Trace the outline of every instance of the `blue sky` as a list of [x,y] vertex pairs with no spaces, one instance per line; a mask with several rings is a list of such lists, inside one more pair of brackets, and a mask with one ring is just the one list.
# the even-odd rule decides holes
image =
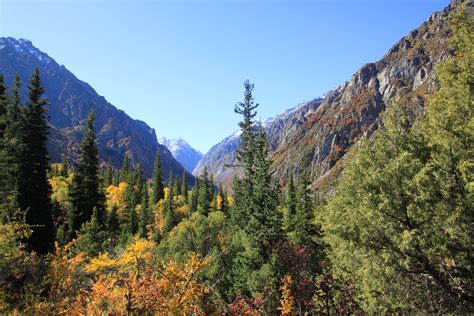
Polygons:
[[434,12],[448,5],[449,0],[315,0],[311,1],[295,0],[254,1],[200,0],[189,1],[115,0],[0,0],[0,35],[29,39],[36,46],[64,65],[80,79],[89,83],[110,102],[134,118],[143,120],[156,129],[158,136],[181,137],[203,152],[237,129],[238,116],[232,112],[234,104],[242,98],[243,82],[247,78],[255,83],[255,98],[260,103],[259,116],[264,118],[273,116],[303,101],[311,99],[344,82],[363,64],[378,60],[399,39],[418,26]]

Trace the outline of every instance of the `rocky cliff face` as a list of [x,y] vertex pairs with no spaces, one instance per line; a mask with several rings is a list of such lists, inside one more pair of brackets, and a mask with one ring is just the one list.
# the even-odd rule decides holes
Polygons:
[[178,139],[168,139],[164,137],[160,137],[158,140],[159,143],[165,146],[169,149],[173,156],[187,171],[192,173],[194,169],[199,162],[203,156],[203,154],[189,145],[187,142],[180,138]]
[[[365,65],[352,76],[351,80],[329,92],[321,99],[316,99],[274,119],[267,127],[270,143],[273,150],[271,157],[276,176],[283,180],[290,174],[307,174],[313,181],[316,187],[325,181],[327,177],[338,170],[338,163],[349,151],[352,145],[363,135],[369,135],[378,128],[380,121],[380,114],[396,100],[410,106],[415,116],[424,105],[425,96],[436,88],[436,78],[434,72],[435,63],[446,58],[450,53],[447,47],[447,39],[450,34],[447,24],[449,12],[453,9],[452,5],[441,12],[435,13],[419,27],[395,44],[381,60]],[[223,168],[224,164],[232,162],[235,156],[233,152],[238,148],[238,139],[229,144],[229,137],[221,143],[215,146],[207,153],[193,173],[198,174],[206,165],[216,179],[227,184],[236,173]]]
[[26,88],[29,77],[35,68],[39,66],[42,82],[46,91],[45,95],[50,103],[48,111],[49,121],[52,128],[49,143],[50,158],[53,162],[60,161],[63,153],[73,160],[77,160],[79,145],[83,134],[84,121],[91,109],[95,110],[96,118],[95,125],[97,134],[100,160],[104,163],[110,159],[115,167],[120,167],[125,154],[129,155],[132,163],[142,162],[147,176],[151,175],[154,158],[158,152],[162,157],[165,176],[171,171],[175,174],[181,174],[183,168],[173,157],[170,151],[164,146],[158,144],[154,129],[150,128],[146,123],[131,118],[124,112],[118,109],[101,96],[88,84],[78,79],[64,67],[57,64],[51,57],[37,49],[29,40],[9,38],[0,38],[0,70],[4,75],[8,85],[12,85],[15,75],[19,74],[23,83],[22,95],[26,98]]

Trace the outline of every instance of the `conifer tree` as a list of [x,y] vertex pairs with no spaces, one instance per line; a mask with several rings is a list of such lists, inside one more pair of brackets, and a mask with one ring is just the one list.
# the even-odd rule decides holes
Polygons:
[[130,175],[130,166],[129,157],[127,153],[125,153],[121,170],[120,171],[120,182],[125,182],[129,181]]
[[69,172],[68,161],[68,160],[66,155],[63,155],[62,160],[62,167],[60,175],[64,177],[67,177]]
[[30,79],[29,88],[29,98],[25,112],[25,116],[22,122],[21,142],[25,150],[22,150],[19,172],[19,182],[18,189],[20,209],[27,214],[25,216],[26,223],[32,227],[33,232],[28,241],[29,248],[39,253],[45,253],[52,250],[55,234],[52,213],[52,207],[50,199],[51,193],[51,188],[47,179],[47,175],[49,168],[49,160],[47,146],[47,140],[49,128],[46,118],[46,110],[47,100],[42,97],[44,90],[42,86],[39,71],[37,68]]
[[120,224],[117,211],[118,211],[118,207],[115,205],[113,205],[108,215],[107,222],[107,231],[114,237],[118,235],[120,231]]
[[189,209],[191,213],[196,212],[198,209],[199,198],[200,184],[199,177],[196,177],[196,180],[191,192],[191,197],[189,200]]
[[96,138],[93,125],[95,116],[92,110],[87,118],[86,126],[86,130],[80,146],[80,155],[79,162],[76,168],[70,190],[70,195],[72,207],[69,215],[70,235],[72,239],[83,224],[90,221],[94,208],[96,208],[99,226],[105,224],[105,196],[100,185],[98,151],[96,143]]
[[295,218],[297,206],[296,190],[295,189],[293,178],[291,175],[288,184],[286,199],[285,204],[286,207],[284,215],[284,226],[287,232],[292,231],[294,228]]
[[164,198],[164,190],[162,170],[161,162],[161,158],[159,153],[157,153],[156,158],[154,162],[154,166],[152,180],[152,185],[153,193],[151,203],[152,205],[156,205],[160,200]]
[[113,175],[112,164],[110,160],[111,159],[109,159],[105,175],[104,180],[104,187],[106,188],[111,185],[113,184]]
[[296,244],[309,246],[313,246],[312,236],[319,235],[316,227],[314,223],[313,204],[309,189],[309,184],[307,178],[301,175],[296,192],[296,205],[294,217],[292,221],[292,228],[290,234],[290,240]]
[[148,189],[145,183],[142,197],[141,202],[139,221],[139,233],[140,237],[145,238],[147,237],[148,226],[151,222],[151,215],[149,206]]
[[188,187],[187,174],[186,170],[183,170],[182,176],[181,187],[181,193],[184,198],[186,204],[187,202],[188,204]]
[[[163,234],[165,235],[171,231],[175,225],[174,214],[174,209],[173,196],[174,198],[173,186],[169,187],[169,192],[165,199],[164,206],[164,217]],[[171,177],[170,181],[173,178]]]
[[202,175],[201,175],[199,191],[198,198],[198,211],[204,215],[207,215],[209,212],[211,207],[211,203],[213,198],[213,191],[212,186],[210,182],[209,175],[206,167],[205,167]]
[[222,186],[222,184],[219,184],[218,194],[219,198],[219,202],[218,209],[225,214],[229,213],[228,212],[227,194],[226,193]]
[[8,102],[7,104],[6,86],[5,86],[3,74],[0,73],[0,209],[3,221],[6,221],[10,214],[10,209],[8,206],[8,200],[11,192],[12,186],[9,167],[10,159],[8,141],[9,141],[6,135],[7,124],[8,120],[7,115],[7,110]]
[[[23,117],[23,109],[20,96],[21,80],[17,74],[12,90],[12,94],[10,100],[7,104],[6,123],[2,146],[2,150],[0,150],[0,160],[1,176],[0,185],[2,191],[1,195],[2,221],[6,221],[12,219],[16,216],[21,216],[18,212],[19,206],[18,202],[19,196],[18,190],[19,186],[20,165],[22,153],[25,147],[21,136]],[[18,217],[16,220],[20,220]]]
[[128,182],[124,192],[125,197],[126,207],[126,221],[122,227],[122,230],[128,234],[134,235],[138,229],[138,220],[136,210],[137,203],[136,196],[133,183]]
[[173,184],[174,192],[177,196],[181,195],[181,185],[180,180],[178,176],[176,176],[176,177]]
[[236,295],[243,291],[249,293],[261,291],[265,282],[269,286],[277,286],[269,281],[278,278],[277,260],[271,249],[284,238],[281,229],[281,214],[277,208],[278,198],[278,191],[271,178],[268,139],[261,123],[255,126],[254,118],[256,114],[255,110],[258,105],[254,103],[252,92],[254,86],[246,80],[245,87],[244,102],[239,102],[234,109],[236,113],[243,115],[243,120],[238,124],[241,128],[241,148],[237,153],[237,160],[243,171],[242,179],[235,179],[234,186],[234,205],[231,212],[230,231],[243,234],[243,240],[239,247],[243,247],[244,251],[238,254],[234,259],[231,276],[232,292]]
[[98,256],[102,252],[106,250],[106,246],[107,232],[102,228],[104,228],[99,222],[98,213],[96,208],[94,208],[90,221],[83,224],[81,228],[77,233],[78,237],[74,244],[77,252],[83,252],[92,257]]

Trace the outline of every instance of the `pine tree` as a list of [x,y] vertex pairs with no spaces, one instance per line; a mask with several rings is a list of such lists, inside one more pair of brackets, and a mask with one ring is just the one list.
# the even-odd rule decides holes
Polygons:
[[196,212],[198,210],[199,194],[200,188],[200,184],[199,177],[196,177],[196,180],[191,192],[191,197],[189,200],[189,211],[192,213]]
[[297,203],[296,192],[294,184],[293,177],[290,177],[288,184],[288,186],[285,204],[286,204],[286,207],[284,215],[284,226],[287,232],[291,232],[294,228],[296,211],[297,207]]
[[232,285],[231,292],[237,295],[243,291],[253,293],[263,290],[263,284],[274,287],[278,286],[270,281],[278,278],[278,261],[272,251],[272,247],[276,246],[283,238],[281,227],[281,214],[277,208],[278,198],[278,191],[271,178],[268,139],[261,123],[256,126],[253,120],[256,115],[255,109],[259,105],[254,103],[252,93],[253,85],[246,81],[244,85],[245,89],[244,102],[239,102],[234,109],[236,113],[243,115],[243,120],[238,124],[241,128],[241,148],[237,153],[237,160],[243,171],[242,179],[234,179],[234,205],[231,212],[230,225],[231,233],[243,234],[243,238],[238,247],[245,249],[234,258],[230,281]]
[[219,184],[218,194],[219,200],[219,202],[218,209],[225,214],[229,213],[228,212],[227,194],[226,193],[222,186],[222,184]]
[[[165,197],[164,208],[164,217],[163,234],[165,235],[171,231],[175,225],[174,212],[174,205],[173,201],[174,193],[171,185],[169,189],[169,194]],[[171,178],[170,181],[172,179],[172,175],[171,174]]]
[[152,183],[153,193],[151,203],[152,205],[156,205],[160,200],[164,198],[164,190],[162,170],[160,154],[158,153],[157,152],[156,158],[154,162],[154,166],[152,179]]
[[133,183],[128,182],[124,192],[125,198],[125,204],[126,202],[125,208],[127,217],[126,221],[122,227],[122,231],[123,231],[130,235],[134,235],[138,229],[138,221],[136,209],[137,204],[136,195],[134,191],[134,187]]
[[178,176],[176,176],[176,177],[173,184],[174,191],[177,196],[181,195],[181,184]]
[[49,128],[46,118],[46,110],[47,100],[42,97],[44,90],[41,84],[40,74],[37,68],[31,78],[29,85],[29,100],[25,111],[25,115],[21,129],[21,140],[25,150],[22,151],[19,172],[19,182],[18,189],[20,209],[26,213],[25,219],[27,224],[31,225],[33,232],[28,241],[29,248],[39,253],[45,253],[52,250],[55,236],[55,232],[52,214],[52,206],[50,201],[51,189],[47,179],[49,167],[49,162],[47,146],[47,140]]
[[3,74],[0,73],[0,211],[2,216],[2,222],[6,222],[11,215],[12,211],[9,205],[9,199],[12,188],[12,179],[10,175],[9,165],[11,160],[9,153],[9,145],[8,147],[9,140],[6,134],[7,124],[8,121],[7,112],[8,107],[6,91]]
[[188,203],[188,187],[187,174],[186,170],[183,170],[182,176],[181,191],[182,196],[184,197],[185,203]]
[[60,175],[64,177],[68,177],[69,169],[68,164],[68,160],[66,155],[63,155],[62,160],[62,168],[60,174]]
[[104,179],[104,187],[106,188],[113,184],[113,173],[112,164],[110,160],[109,159],[108,163]]
[[93,125],[95,117],[94,113],[91,111],[87,118],[86,129],[83,139],[80,146],[80,155],[79,162],[76,168],[70,190],[70,195],[72,207],[69,216],[70,237],[73,238],[83,224],[90,221],[94,209],[96,207],[99,225],[105,225],[105,196],[100,185],[98,151],[96,143],[96,138]]
[[198,211],[204,215],[208,214],[211,208],[211,204],[213,197],[213,191],[212,186],[210,182],[208,172],[206,167],[205,167],[202,175],[201,175],[199,191],[198,198],[198,208],[197,206]]
[[145,238],[147,237],[148,227],[148,226],[151,222],[151,215],[149,207],[148,189],[146,185],[147,184],[145,184],[141,201],[141,204],[139,220],[139,233],[140,237]]
[[121,170],[120,171],[120,182],[125,182],[129,181],[130,175],[130,166],[129,157],[127,153],[125,153]]
[[94,208],[90,221],[83,224],[77,234],[78,237],[74,244],[77,252],[82,252],[86,253],[89,257],[96,257],[102,252],[106,250],[107,233],[99,222],[98,213],[96,208]]
[[292,222],[292,228],[290,234],[290,240],[296,244],[310,246],[314,246],[312,236],[317,236],[319,233],[314,223],[313,204],[309,189],[309,184],[307,179],[305,176],[301,176],[296,193],[295,198],[296,205],[295,212]]
[[120,230],[120,224],[117,211],[118,211],[118,207],[115,205],[112,207],[107,219],[107,231],[114,237],[115,237],[119,234]]
[[2,171],[1,179],[2,195],[1,201],[2,209],[2,221],[6,222],[11,219],[17,220],[21,220],[19,211],[19,194],[18,190],[19,186],[20,165],[22,153],[25,149],[22,136],[23,109],[20,96],[21,82],[20,78],[17,74],[12,90],[12,94],[7,108],[6,119],[6,125],[2,145],[2,150],[0,150],[0,167]]

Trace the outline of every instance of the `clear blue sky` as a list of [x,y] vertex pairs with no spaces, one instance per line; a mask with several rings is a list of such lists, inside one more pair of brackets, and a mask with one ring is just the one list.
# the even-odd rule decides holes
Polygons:
[[158,136],[181,137],[203,152],[237,129],[238,116],[233,113],[233,105],[242,98],[243,82],[247,78],[255,83],[255,96],[260,105],[259,116],[264,118],[273,116],[302,101],[314,98],[349,79],[354,72],[365,63],[378,60],[395,42],[422,23],[432,12],[440,10],[448,4],[449,0],[328,0],[220,1],[84,0],[0,0],[0,35],[25,38],[72,71],[78,78],[91,84],[97,92],[134,118],[143,120],[156,129]]

